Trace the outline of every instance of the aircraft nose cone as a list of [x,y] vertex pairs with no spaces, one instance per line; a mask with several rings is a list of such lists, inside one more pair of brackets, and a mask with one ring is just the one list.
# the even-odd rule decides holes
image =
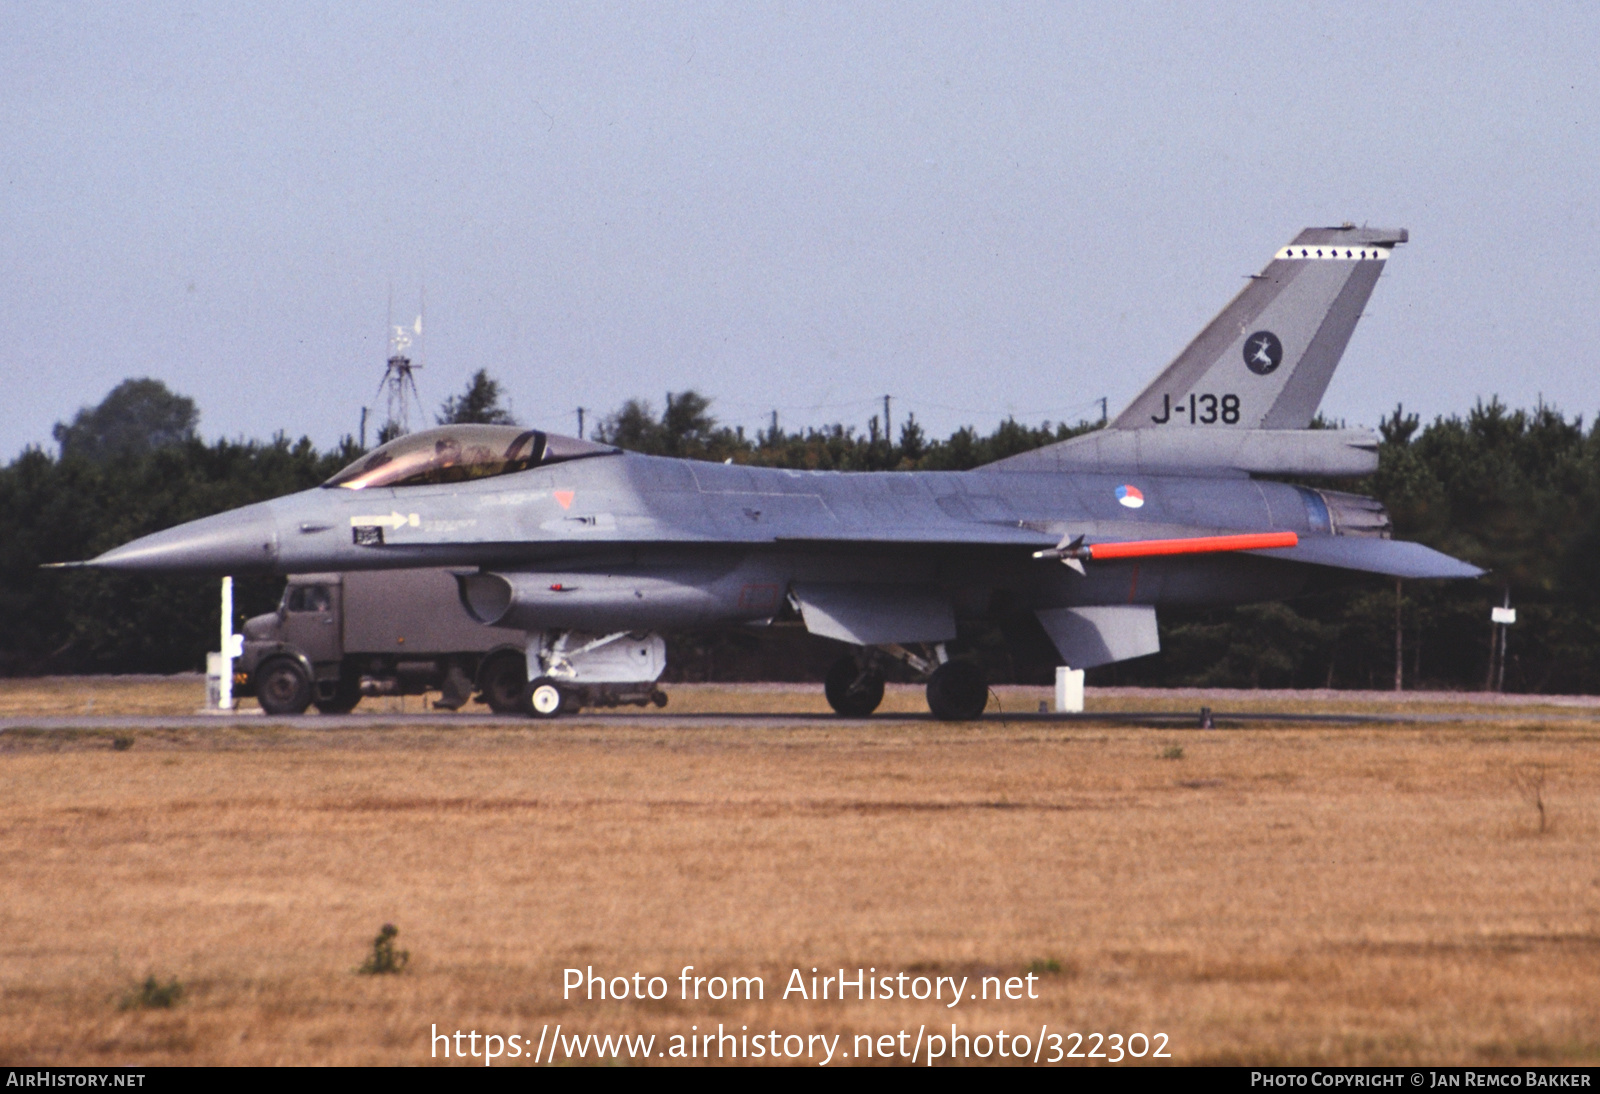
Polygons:
[[86,563],[91,567],[130,572],[155,573],[233,574],[274,570],[278,554],[278,526],[265,502],[192,522],[146,536],[107,552]]

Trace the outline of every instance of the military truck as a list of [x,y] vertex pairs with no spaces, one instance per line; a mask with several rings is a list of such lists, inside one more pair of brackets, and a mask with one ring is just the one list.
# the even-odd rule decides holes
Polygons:
[[414,695],[440,689],[439,708],[456,710],[475,696],[499,714],[525,711],[528,686],[524,631],[478,624],[463,608],[453,572],[447,569],[428,569],[291,575],[277,611],[246,621],[242,656],[235,664],[236,694],[253,695],[268,714],[300,714],[313,705],[322,713],[347,713],[365,696]]

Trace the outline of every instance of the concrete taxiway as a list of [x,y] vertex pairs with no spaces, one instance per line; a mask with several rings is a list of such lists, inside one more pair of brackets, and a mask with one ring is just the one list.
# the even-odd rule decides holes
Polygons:
[[[334,715],[271,716],[258,713],[171,715],[85,715],[0,718],[0,731],[104,731],[185,728],[284,728],[342,730],[398,726],[453,728],[490,725],[533,731],[583,725],[634,725],[644,727],[742,726],[752,728],[782,728],[808,726],[907,725],[930,722],[929,715],[906,713],[887,713],[854,720],[829,713],[647,712],[605,710],[579,713],[548,720],[510,715],[450,713],[381,713]],[[1600,711],[1469,710],[1446,712],[1345,711],[1325,713],[1177,709],[1160,711],[1136,710],[1077,713],[989,712],[977,721],[982,724],[1111,725],[1176,729],[1227,728],[1272,725],[1394,725],[1531,722],[1600,723]],[[1208,712],[1211,726],[1202,725]]]

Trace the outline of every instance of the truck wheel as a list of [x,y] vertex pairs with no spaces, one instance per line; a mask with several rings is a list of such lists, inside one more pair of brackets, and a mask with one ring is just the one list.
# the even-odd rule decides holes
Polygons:
[[565,696],[558,686],[547,678],[541,678],[534,681],[528,686],[526,708],[534,717],[545,718],[552,718],[561,712],[565,704]]
[[256,671],[256,696],[261,707],[267,714],[303,714],[311,703],[313,692],[312,680],[302,665],[297,660],[281,657],[270,660]]
[[326,699],[313,699],[314,704],[319,712],[326,715],[336,715],[349,713],[357,706],[361,698],[359,677],[342,673],[333,697]]
[[483,668],[479,676],[480,689],[485,700],[495,713],[504,714],[520,713],[524,710],[523,701],[528,689],[525,660],[521,655],[505,654],[493,658]]

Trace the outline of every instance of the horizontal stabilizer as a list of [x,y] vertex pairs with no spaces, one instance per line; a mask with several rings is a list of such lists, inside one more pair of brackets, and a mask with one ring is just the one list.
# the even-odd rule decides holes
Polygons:
[[860,645],[948,641],[956,636],[955,616],[949,598],[934,587],[925,585],[804,583],[792,586],[793,597],[798,602],[805,627],[812,633]]
[[1147,605],[1118,605],[1056,609],[1041,609],[1035,613],[1066,665],[1074,669],[1094,667],[1158,652],[1160,648],[1155,609]]
[[1314,430],[1218,430],[1201,427],[1177,426],[1165,429],[1099,430],[989,464],[983,470],[1043,472],[1058,471],[1211,474],[1284,474],[1329,477],[1357,477],[1373,473],[1378,467],[1378,435],[1367,429]]
[[1479,577],[1487,571],[1417,543],[1388,539],[1354,536],[1302,537],[1297,547],[1252,552],[1263,556],[1409,579],[1454,579]]

